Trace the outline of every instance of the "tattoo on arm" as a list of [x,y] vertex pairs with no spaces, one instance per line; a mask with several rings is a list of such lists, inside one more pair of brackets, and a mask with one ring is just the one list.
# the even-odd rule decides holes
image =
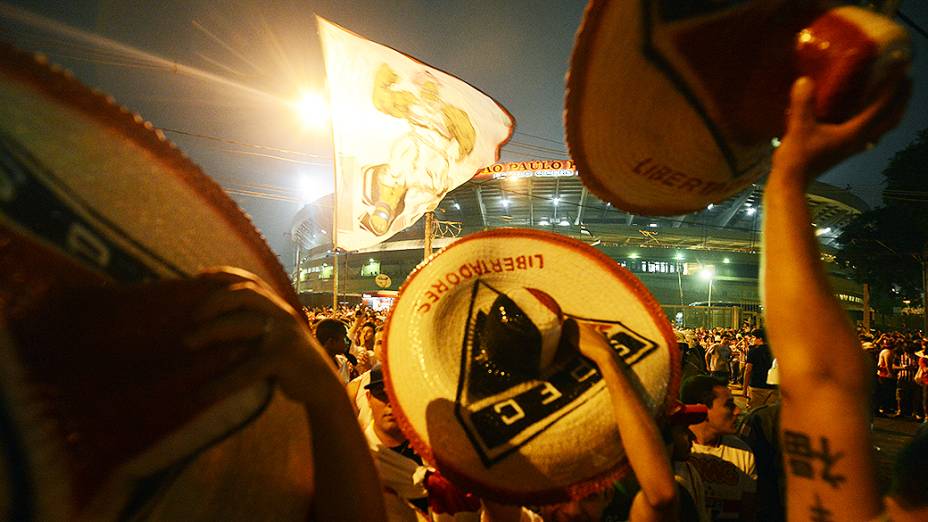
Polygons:
[[810,508],[810,522],[833,522],[832,512],[823,505],[818,495],[815,495],[815,503]]
[[844,452],[830,453],[829,440],[825,437],[820,437],[820,450],[814,450],[811,438],[806,433],[788,431],[784,431],[784,452],[788,459],[791,473],[795,476],[811,479],[815,479],[815,472],[813,464],[817,459],[822,464],[820,478],[836,489],[846,480],[844,476],[833,473],[832,469],[836,462],[844,456]]

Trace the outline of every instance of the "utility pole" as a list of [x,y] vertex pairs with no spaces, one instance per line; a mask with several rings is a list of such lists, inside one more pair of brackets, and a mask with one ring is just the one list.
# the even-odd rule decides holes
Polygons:
[[928,242],[924,246],[920,261],[921,262],[923,290],[922,297],[923,319],[923,327],[922,331],[924,335],[928,334]]
[[423,259],[426,260],[432,255],[432,243],[434,212],[430,211],[425,213],[425,225],[424,246]]
[[871,328],[870,307],[870,287],[869,283],[863,283],[863,309],[862,324],[865,332],[869,333]]

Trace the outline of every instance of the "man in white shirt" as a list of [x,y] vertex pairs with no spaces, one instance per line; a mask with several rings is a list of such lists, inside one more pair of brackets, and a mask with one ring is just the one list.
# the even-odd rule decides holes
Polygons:
[[369,383],[364,387],[371,410],[372,420],[364,431],[376,465],[380,473],[387,516],[389,522],[416,522],[424,519],[428,520],[434,514],[448,514],[451,518],[457,513],[472,513],[474,519],[478,519],[481,506],[480,499],[459,489],[446,480],[435,470],[425,465],[420,457],[413,449],[394,415],[390,399],[386,392],[381,365],[377,364],[370,372]]
[[686,380],[681,387],[681,401],[686,404],[705,404],[709,410],[705,421],[690,427],[696,439],[693,445],[690,461],[699,471],[706,488],[706,503],[713,521],[738,520],[753,520],[757,476],[754,456],[748,445],[736,437],[735,421],[739,411],[728,388],[710,376],[695,376]]

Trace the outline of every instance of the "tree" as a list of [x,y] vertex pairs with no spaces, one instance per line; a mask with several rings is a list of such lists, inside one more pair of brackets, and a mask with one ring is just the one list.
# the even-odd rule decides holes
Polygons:
[[902,300],[910,300],[913,304],[920,303],[925,310],[926,329],[928,329],[928,307],[925,307],[926,263],[928,259],[928,194],[926,178],[928,171],[928,129],[923,129],[909,146],[896,153],[883,173],[886,179],[886,187],[883,192],[883,205],[860,215],[844,228],[837,240],[840,246],[837,258],[851,269],[858,281],[870,283],[874,309],[888,311]]

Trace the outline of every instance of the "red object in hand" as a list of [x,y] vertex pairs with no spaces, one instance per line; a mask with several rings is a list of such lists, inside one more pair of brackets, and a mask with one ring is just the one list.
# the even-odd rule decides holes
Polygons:
[[815,108],[817,118],[822,121],[836,123],[845,121],[871,102],[878,87],[896,70],[908,67],[911,57],[911,42],[903,29],[887,18],[861,9],[843,7],[828,10],[799,33],[796,43],[796,55],[799,74],[813,79],[816,85]]
[[474,511],[479,511],[481,507],[480,499],[471,493],[465,492],[446,479],[437,471],[431,471],[426,474],[425,485],[428,495],[428,501],[431,512],[439,514],[446,513],[452,515],[459,512]]

